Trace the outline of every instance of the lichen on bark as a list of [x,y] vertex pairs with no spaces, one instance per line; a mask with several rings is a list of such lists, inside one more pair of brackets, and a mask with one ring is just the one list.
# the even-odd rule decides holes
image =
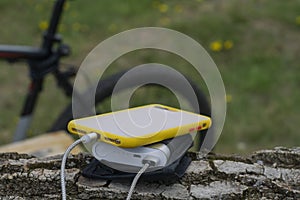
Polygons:
[[[289,148],[279,147],[274,149],[255,152],[247,156],[220,155],[210,154],[205,157],[200,157],[195,154],[189,153],[193,160],[183,177],[175,183],[150,182],[140,181],[137,186],[133,195],[133,199],[242,199],[300,199],[300,148]],[[0,156],[0,199],[60,199],[60,171],[61,155],[44,158],[37,158],[26,154],[8,153],[2,153]],[[132,180],[120,181],[91,180],[82,176],[80,171],[91,161],[92,156],[85,153],[69,156],[66,173],[68,199],[125,199]]]

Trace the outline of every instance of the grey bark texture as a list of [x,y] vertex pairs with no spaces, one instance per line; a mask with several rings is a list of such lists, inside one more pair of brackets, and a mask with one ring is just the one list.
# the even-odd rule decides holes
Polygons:
[[[279,147],[271,150],[264,150],[256,152],[248,156],[225,155],[220,155],[210,154],[204,157],[196,154],[190,153],[193,160],[187,171],[183,178],[176,182],[171,184],[166,184],[159,182],[138,182],[137,186],[134,192],[132,199],[141,199],[145,200],[152,199],[300,199],[300,148],[287,148]],[[0,199],[60,199],[60,173],[61,155],[52,157],[42,158],[37,158],[25,154],[9,153],[0,154]],[[68,199],[125,199],[131,183],[131,181],[114,181],[92,180],[81,176],[81,169],[91,161],[92,157],[87,154],[80,154],[68,157],[66,175],[67,185]]]

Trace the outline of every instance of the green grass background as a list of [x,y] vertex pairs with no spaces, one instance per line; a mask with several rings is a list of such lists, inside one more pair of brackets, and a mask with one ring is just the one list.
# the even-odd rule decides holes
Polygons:
[[[186,1],[174,0],[167,1],[157,0],[88,0],[77,0],[68,2],[61,22],[60,31],[66,43],[71,45],[73,52],[72,56],[62,61],[65,63],[74,64],[78,66],[90,50],[100,42],[116,33],[136,27],[155,26],[170,28],[181,32],[193,38],[205,47],[219,68],[226,88],[228,103],[226,122],[221,136],[216,147],[216,152],[237,153],[246,153],[250,151],[277,146],[299,146],[300,142],[299,125],[300,103],[300,65],[300,0],[251,0],[247,1],[231,0],[222,1],[212,0],[190,0]],[[0,0],[0,43],[8,44],[39,45],[42,33],[41,26],[48,20],[53,0]],[[0,61],[0,144],[8,143],[11,139],[28,83],[28,71],[24,64],[17,63],[12,65]],[[196,76],[192,67],[186,61],[169,53],[145,50],[127,54],[116,61],[110,68],[110,73],[143,63],[156,62],[172,66],[198,83],[206,93],[205,85],[200,77]],[[44,91],[39,102],[33,125],[30,130],[30,137],[44,132],[68,101],[57,87],[53,78],[49,76],[44,87]],[[214,51],[209,47],[213,42],[218,41],[222,43],[228,40],[233,43],[232,48]],[[172,93],[167,97],[162,97],[156,92],[137,91],[145,98],[158,99],[162,98],[173,99]]]

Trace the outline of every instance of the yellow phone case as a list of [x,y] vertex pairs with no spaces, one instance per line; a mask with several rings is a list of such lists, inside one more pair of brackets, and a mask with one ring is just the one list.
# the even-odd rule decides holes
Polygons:
[[113,145],[126,148],[130,148],[147,145],[167,139],[182,135],[201,130],[208,129],[211,125],[211,120],[209,117],[194,113],[159,104],[149,104],[151,105],[142,106],[123,110],[74,120],[70,121],[68,125],[68,129],[71,133],[76,134],[81,136],[89,133],[94,132],[100,135],[100,140]]

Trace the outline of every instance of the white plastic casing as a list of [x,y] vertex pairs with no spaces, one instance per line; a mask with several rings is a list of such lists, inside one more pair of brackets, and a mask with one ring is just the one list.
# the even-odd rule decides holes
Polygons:
[[144,165],[147,161],[150,165],[146,171],[153,171],[165,167],[168,162],[170,155],[170,151],[167,145],[162,143],[158,143],[151,145],[133,148],[122,148],[118,147],[99,141],[94,144],[92,148],[92,152],[94,157],[101,162],[106,165],[114,169],[125,172],[133,173],[137,173]]

